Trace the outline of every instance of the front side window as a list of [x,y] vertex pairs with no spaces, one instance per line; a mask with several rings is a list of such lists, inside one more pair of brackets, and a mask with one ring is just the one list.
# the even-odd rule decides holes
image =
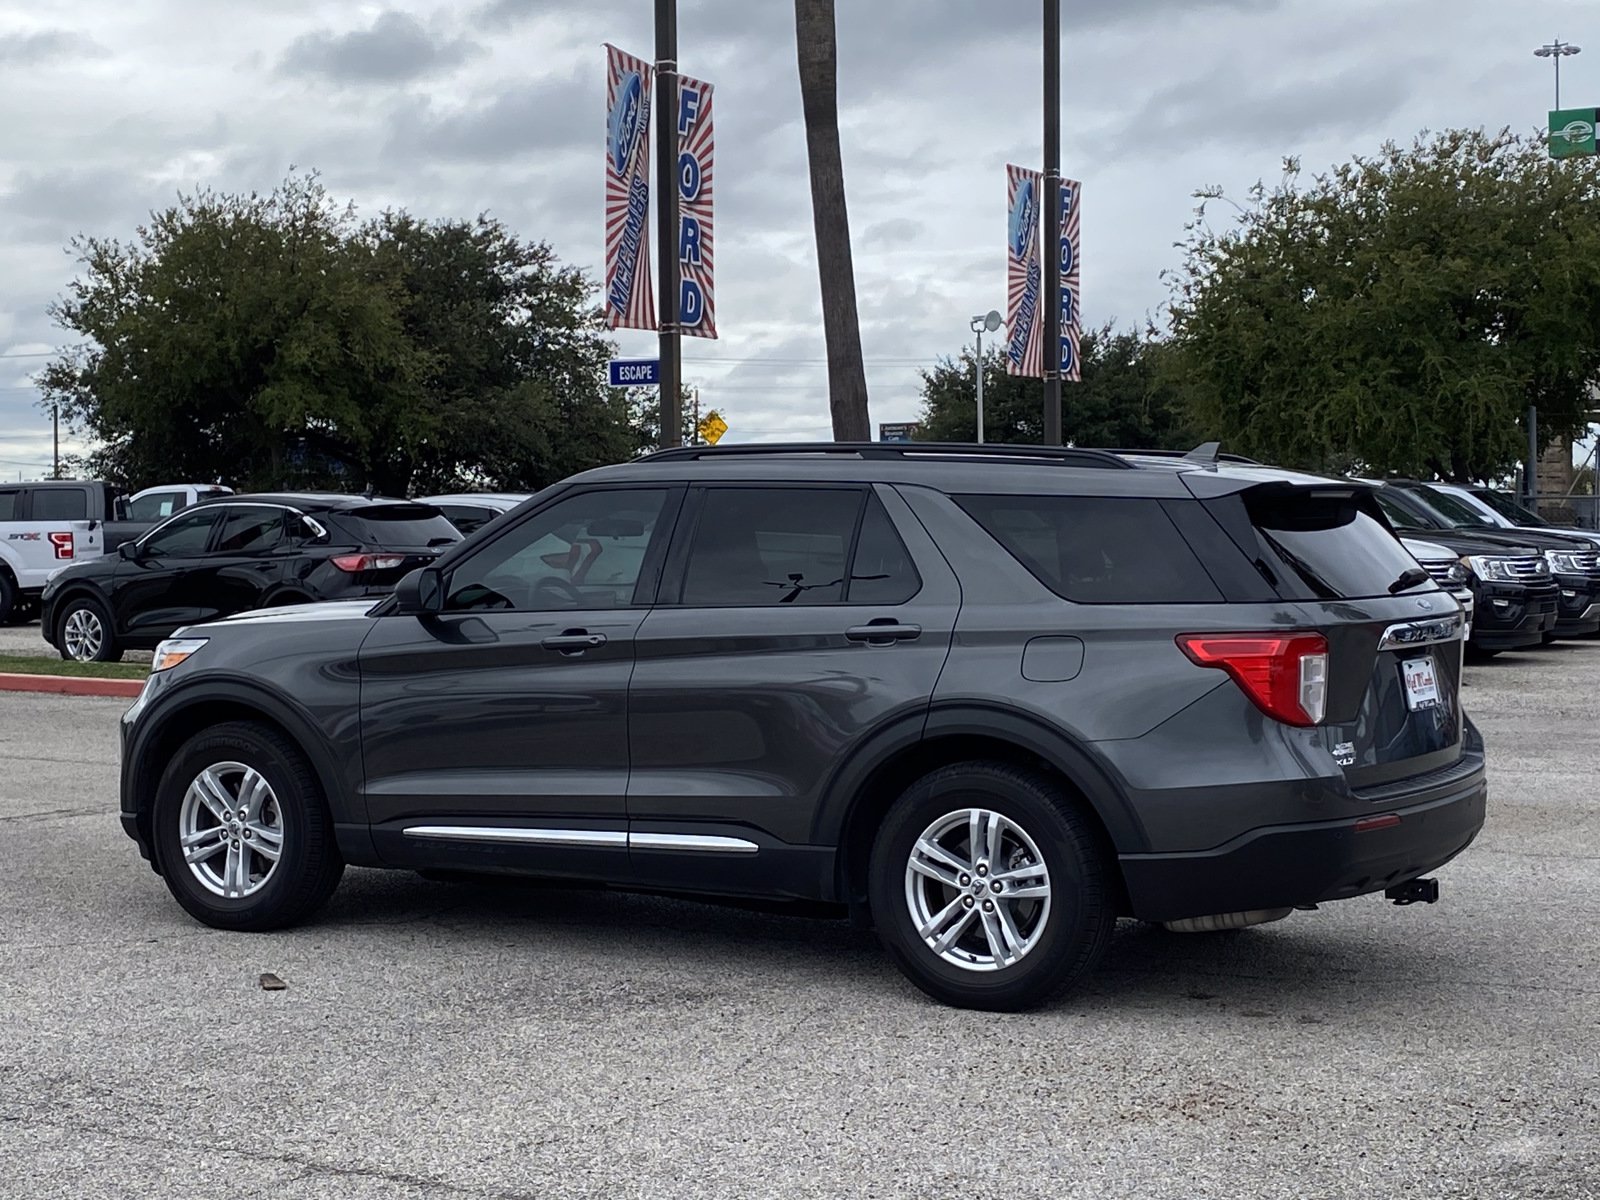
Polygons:
[[129,503],[127,511],[127,519],[131,521],[156,521],[164,519],[185,507],[185,493],[173,491],[156,493],[140,496]]
[[152,533],[141,545],[142,556],[156,558],[179,557],[195,557],[204,553],[211,530],[222,510],[218,508],[203,508],[175,518]]
[[80,488],[53,488],[33,491],[30,516],[36,521],[75,521],[88,519],[88,491]]
[[284,533],[284,510],[269,507],[229,507],[225,508],[215,548],[216,552],[230,554],[251,554],[270,551],[281,543]]
[[452,611],[558,611],[566,609],[604,610],[631,607],[647,552],[667,505],[668,491],[659,487],[588,492],[566,498],[528,518],[493,541],[451,573],[446,609]]

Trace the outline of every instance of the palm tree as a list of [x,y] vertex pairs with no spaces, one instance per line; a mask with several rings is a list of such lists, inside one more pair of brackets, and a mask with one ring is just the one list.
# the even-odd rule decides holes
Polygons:
[[859,327],[840,142],[837,99],[837,55],[834,0],[795,0],[798,64],[806,132],[829,379],[830,408],[835,441],[871,441],[871,431]]

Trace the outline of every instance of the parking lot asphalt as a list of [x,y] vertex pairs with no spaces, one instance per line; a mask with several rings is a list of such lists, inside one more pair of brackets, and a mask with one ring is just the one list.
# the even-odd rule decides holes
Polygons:
[[[1468,669],[1467,705],[1489,741],[1492,789],[1489,826],[1465,856],[1441,870],[1442,903],[1400,909],[1372,896],[1234,935],[1185,937],[1123,922],[1100,974],[1048,1011],[1004,1017],[941,1008],[910,989],[867,935],[846,925],[626,894],[426,882],[410,874],[352,870],[321,920],[289,933],[249,936],[209,931],[185,917],[116,823],[116,701],[14,695],[0,701],[0,1197],[450,1198],[967,1196],[972,1197],[1594,1197],[1600,1184],[1600,807],[1593,781],[1600,708],[1600,643],[1512,655]],[[262,991],[261,973],[280,975],[287,990]]]

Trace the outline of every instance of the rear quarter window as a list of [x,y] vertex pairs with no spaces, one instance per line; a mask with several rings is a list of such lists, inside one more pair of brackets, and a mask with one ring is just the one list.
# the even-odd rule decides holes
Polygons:
[[1056,594],[1074,602],[1092,604],[1215,603],[1224,597],[1157,499],[1007,495],[968,495],[956,497],[957,503],[1009,553]]

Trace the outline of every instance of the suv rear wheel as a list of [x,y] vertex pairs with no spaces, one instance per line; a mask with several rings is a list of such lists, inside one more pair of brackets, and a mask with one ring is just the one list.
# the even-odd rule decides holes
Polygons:
[[154,832],[163,876],[174,897],[193,917],[213,927],[244,931],[270,930],[298,923],[322,906],[335,889],[343,871],[330,816],[313,771],[299,750],[275,730],[243,721],[218,726],[193,737],[171,761],[159,785],[154,812]]
[[1044,776],[1001,763],[952,764],[917,781],[892,807],[877,836],[872,854],[869,896],[881,940],[906,975],[928,995],[954,1006],[1012,1012],[1047,1001],[1092,969],[1104,951],[1116,919],[1109,897],[1107,857],[1095,827],[1070,798]]

